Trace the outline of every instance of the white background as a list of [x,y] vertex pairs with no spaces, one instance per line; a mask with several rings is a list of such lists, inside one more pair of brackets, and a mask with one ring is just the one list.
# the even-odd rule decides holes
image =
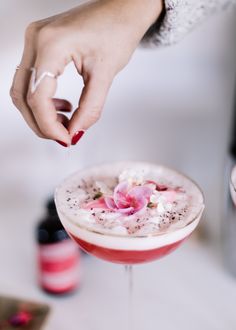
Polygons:
[[[190,312],[190,319],[195,319],[191,329],[234,330],[236,323],[230,301],[236,296],[236,284],[222,270],[215,251],[219,242],[223,187],[224,164],[230,131],[234,77],[233,12],[217,14],[178,45],[166,48],[138,49],[126,69],[117,76],[109,95],[102,119],[83,138],[76,147],[66,150],[53,142],[40,140],[27,128],[20,115],[12,106],[9,95],[11,80],[22,53],[24,30],[28,23],[77,5],[78,1],[56,1],[0,0],[0,121],[1,125],[0,134],[0,219],[1,223],[0,238],[0,292],[49,301],[54,305],[54,313],[50,321],[51,329],[75,329],[74,322],[81,322],[81,329],[109,329],[101,315],[106,314],[106,307],[98,302],[107,296],[100,290],[109,291],[107,305],[114,299],[111,292],[119,295],[119,268],[90,258],[86,261],[84,284],[81,295],[65,300],[50,299],[40,293],[35,284],[35,248],[33,235],[35,224],[42,215],[44,201],[53,191],[55,185],[70,172],[87,165],[105,161],[134,159],[158,162],[181,170],[197,181],[203,189],[206,196],[206,210],[203,228],[208,243],[206,247],[198,246],[196,242],[185,247],[159,264],[155,264],[139,269],[140,285],[151,276],[153,285],[157,276],[154,293],[148,288],[140,289],[139,308],[146,308],[142,321],[139,311],[140,329],[144,329],[144,320],[152,320],[147,307],[150,300],[151,310],[156,302],[159,307],[152,312],[154,326],[148,325],[147,329],[156,329],[159,321],[159,311],[162,316],[159,324],[164,324],[163,329],[184,328],[185,314]],[[66,97],[76,106],[82,86],[81,79],[77,77],[74,68],[70,65],[59,82],[58,96]],[[108,275],[113,278],[118,288],[105,289],[106,281],[100,284]],[[176,310],[172,319],[165,320],[167,309]],[[209,289],[209,301],[199,294],[201,287],[204,294]],[[219,304],[211,315],[207,313],[218,300]],[[186,304],[193,295],[197,305]],[[110,315],[114,315],[115,308],[107,306]],[[121,296],[114,305],[120,310]],[[93,319],[88,311],[89,306],[96,315]],[[77,302],[83,313],[75,312]],[[195,312],[198,304],[203,304],[201,311]],[[189,276],[193,278],[196,272],[196,279],[188,281]],[[158,302],[159,283],[161,300]],[[62,312],[66,309],[67,315],[62,317]],[[66,326],[69,317],[72,323]],[[192,273],[188,276],[188,265]],[[209,278],[204,280],[205,271]],[[103,321],[101,328],[96,325]],[[219,291],[219,298],[216,292],[216,287]]]

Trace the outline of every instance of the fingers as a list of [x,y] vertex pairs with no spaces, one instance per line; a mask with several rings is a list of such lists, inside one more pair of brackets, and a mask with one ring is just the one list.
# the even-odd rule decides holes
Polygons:
[[68,131],[62,123],[58,119],[56,109],[71,111],[71,105],[64,100],[64,101],[53,99],[57,86],[57,81],[55,77],[63,71],[63,61],[57,58],[55,62],[55,56],[49,52],[51,51],[45,52],[45,51],[38,54],[34,67],[35,69],[35,74],[32,74],[27,95],[27,102],[31,109],[38,126],[40,130],[46,138],[62,141],[69,146],[71,141]]
[[[52,96],[55,94],[49,86],[50,96],[47,92],[45,95],[46,101],[43,101],[44,97],[44,89],[48,88],[48,84],[51,86],[50,82],[46,83],[45,88],[38,88],[40,92],[34,94],[37,96],[32,98],[28,90],[30,80],[32,83],[30,68],[35,66],[37,53],[39,52],[38,45],[38,39],[40,30],[44,26],[44,22],[31,23],[26,31],[25,38],[25,43],[23,55],[19,68],[20,69],[16,71],[10,93],[13,103],[21,113],[23,117],[29,126],[39,137],[65,140],[69,144],[67,140],[69,135],[63,124],[69,120],[64,119],[61,123],[60,116],[58,118],[56,111],[70,112],[72,108],[71,104],[66,100],[54,99],[52,101]],[[52,126],[52,130],[47,120],[55,121],[56,123]],[[46,105],[41,113],[36,109],[41,108],[41,104]],[[43,115],[45,118],[45,126],[41,119]],[[49,102],[50,104],[49,113],[46,112]],[[54,117],[50,113],[50,109],[54,110]],[[47,60],[45,59],[45,62],[47,66]],[[36,106],[31,107],[34,103]],[[44,78],[45,82],[48,79]],[[30,82],[30,87],[32,86]]]
[[[17,109],[20,111],[23,117],[30,128],[34,131],[36,135],[42,138],[46,138],[41,132],[33,115],[25,99],[26,92],[25,90],[31,75],[30,70],[20,69],[16,71],[10,93],[12,100]],[[66,100],[62,99],[53,99],[54,105],[57,111],[69,112],[72,110],[72,106],[70,102]],[[65,121],[63,119],[63,124]],[[68,124],[68,118],[67,121]]]
[[62,123],[62,125],[66,128],[68,128],[69,120],[66,116],[62,114],[58,114],[57,116],[57,120],[61,123]]
[[26,97],[27,93],[29,80],[31,75],[30,69],[35,61],[35,54],[36,34],[38,27],[36,24],[32,24],[26,29],[25,40],[25,44],[22,58],[20,64],[19,68],[16,72],[14,77],[12,86],[10,91],[10,95],[12,99],[13,103],[20,112],[30,128],[40,137],[44,137],[40,130],[30,109],[26,101]]
[[[67,100],[53,99],[57,88],[57,82],[56,77],[63,73],[65,67],[71,60],[71,54],[66,53],[69,48],[59,42],[60,36],[56,37],[54,27],[45,27],[43,22],[36,24],[31,25],[26,34],[25,47],[21,64],[21,69],[17,71],[11,91],[11,95],[14,103],[19,110],[30,127],[38,136],[59,141],[68,146],[72,143],[75,134],[77,139],[81,136],[77,134],[83,132],[96,122],[100,117],[105,100],[112,81],[104,72],[109,71],[107,68],[97,69],[98,61],[96,61],[96,71],[92,62],[93,70],[86,70],[81,57],[81,63],[77,64],[77,70],[80,66],[82,72],[86,72],[88,78],[84,79],[85,85],[81,95],[78,108],[73,115],[70,121],[64,116],[58,115],[57,111],[68,112],[72,110],[71,104]],[[29,68],[34,68],[33,74],[31,75]]]
[[38,136],[42,138],[44,137],[40,130],[32,113],[26,102],[25,97],[26,92],[24,92],[26,83],[28,84],[30,73],[28,70],[18,69],[20,70],[17,70],[14,77],[13,84],[10,91],[10,95],[12,99],[12,101],[15,106],[20,112],[28,125],[35,133]]
[[62,99],[54,98],[53,101],[55,107],[57,111],[70,112],[72,111],[72,104],[68,101],[64,99]]
[[69,131],[72,138],[76,134],[81,131],[87,130],[91,126],[97,122],[100,117],[105,101],[108,92],[111,84],[111,80],[102,75],[103,74],[93,73],[93,76],[89,77],[84,87],[80,98],[79,105],[78,109],[74,113],[70,121],[69,126]]

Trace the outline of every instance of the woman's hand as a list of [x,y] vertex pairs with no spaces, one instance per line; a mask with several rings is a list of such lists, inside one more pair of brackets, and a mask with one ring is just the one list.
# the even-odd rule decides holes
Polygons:
[[[75,144],[85,131],[100,118],[105,99],[114,77],[128,62],[134,51],[145,33],[158,17],[162,9],[162,0],[102,0],[87,3],[62,14],[37,22],[30,24],[26,31],[24,52],[19,68],[16,72],[11,90],[11,96],[14,104],[20,111],[28,124],[38,136],[45,138],[56,140],[67,146]],[[46,72],[52,73],[56,77],[62,74],[65,66],[73,60],[79,74],[83,77],[84,87],[79,100],[79,105],[69,121],[66,116],[57,113],[57,111],[71,111],[71,105],[67,100],[53,99],[57,86],[57,82],[55,78],[46,75],[34,90],[34,82],[29,68],[35,68],[36,81]]]

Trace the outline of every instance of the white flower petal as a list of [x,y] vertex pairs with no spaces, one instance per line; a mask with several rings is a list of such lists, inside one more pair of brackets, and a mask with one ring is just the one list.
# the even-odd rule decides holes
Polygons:
[[146,173],[146,171],[138,169],[125,169],[119,176],[119,182],[126,181],[127,181],[131,184],[135,184],[138,185],[143,183],[144,181],[144,177]]
[[111,189],[107,187],[107,186],[104,182],[98,181],[95,182],[96,187],[100,190],[100,192],[106,195],[112,195],[112,193]]
[[151,195],[150,200],[150,202],[156,204],[158,201],[158,197],[154,195]]
[[159,201],[157,208],[158,212],[161,214],[165,212],[166,211],[162,203],[160,202]]

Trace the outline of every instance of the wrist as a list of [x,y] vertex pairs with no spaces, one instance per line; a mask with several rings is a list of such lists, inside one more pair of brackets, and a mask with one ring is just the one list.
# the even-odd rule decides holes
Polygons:
[[149,27],[154,24],[159,17],[164,7],[164,5],[163,0],[134,0],[136,1],[128,0],[133,3],[136,2],[136,14],[139,22],[141,20],[142,25],[146,32]]
[[164,6],[163,1],[164,0],[110,0],[110,2],[114,2],[118,8],[117,9],[126,16],[128,20],[134,21],[140,25],[148,29],[158,18]]
[[141,39],[146,32],[157,20],[162,12],[164,5],[163,0],[100,0],[104,3],[109,7],[111,6],[113,13],[123,26],[129,27],[132,32],[137,34]]

